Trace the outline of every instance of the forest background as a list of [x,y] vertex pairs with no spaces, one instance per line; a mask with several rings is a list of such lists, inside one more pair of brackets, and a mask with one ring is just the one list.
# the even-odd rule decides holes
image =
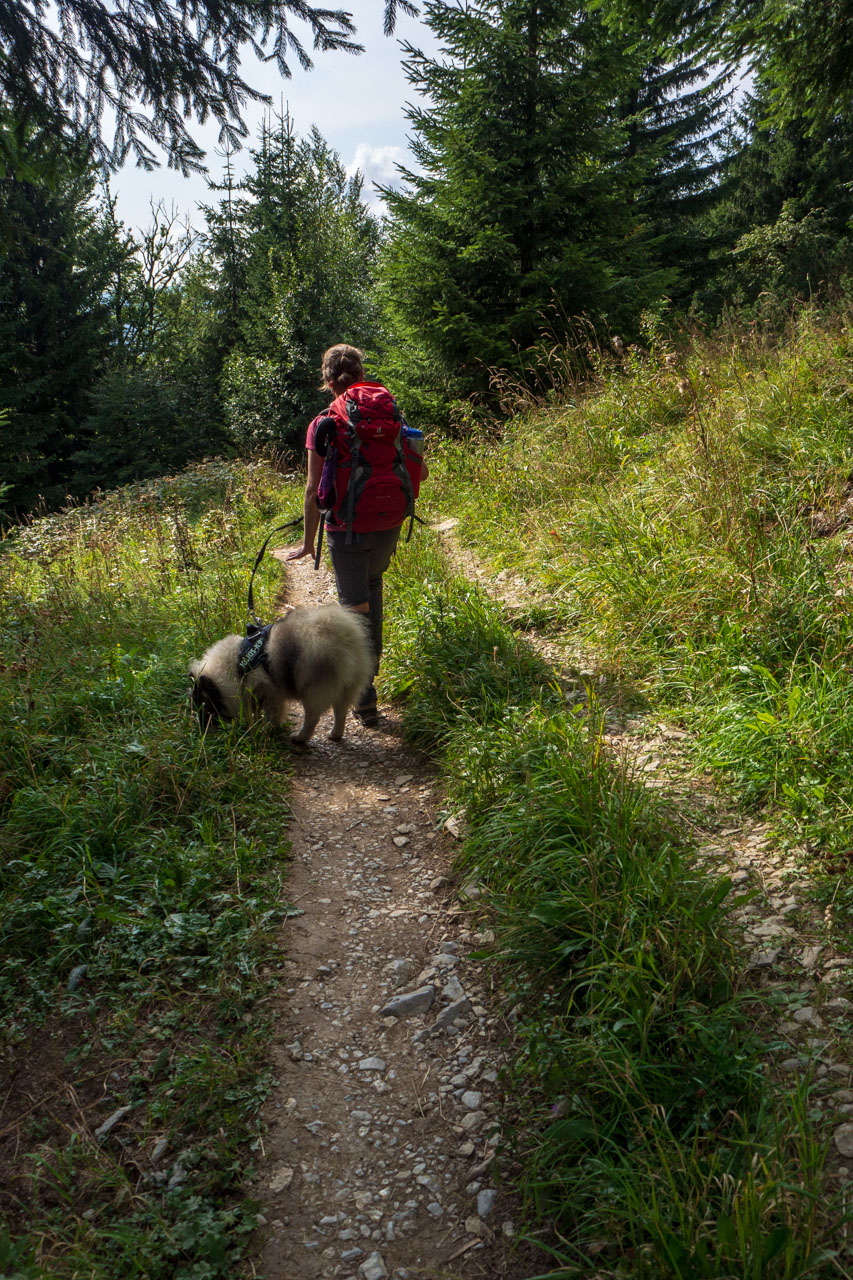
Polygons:
[[[226,76],[206,108],[227,117],[225,176],[190,220],[155,206],[148,230],[133,232],[119,217],[105,174],[128,154],[150,165],[152,129],[179,168],[202,164],[174,102],[145,114],[118,102],[116,137],[105,144],[99,102],[75,112],[46,89],[45,60],[3,65],[0,197],[0,403],[2,414],[2,512],[6,520],[216,454],[300,450],[306,421],[322,407],[317,371],[319,353],[333,340],[348,340],[367,350],[371,371],[391,384],[412,421],[458,435],[501,418],[496,371],[538,390],[547,385],[551,354],[573,343],[579,324],[600,343],[648,345],[656,331],[776,322],[804,299],[836,305],[851,284],[851,112],[845,23],[819,6],[762,0],[749,6],[501,0],[461,5],[432,1],[422,16],[442,52],[435,58],[406,43],[402,53],[415,104],[408,111],[414,160],[399,189],[385,191],[386,217],[369,211],[361,186],[315,129],[300,137],[297,120],[271,112],[253,143],[247,176],[236,179],[230,157],[240,140]],[[188,100],[200,114],[205,70],[187,63]],[[321,48],[344,46],[353,33],[327,26],[314,36]],[[158,74],[154,53],[129,84],[138,94]]]

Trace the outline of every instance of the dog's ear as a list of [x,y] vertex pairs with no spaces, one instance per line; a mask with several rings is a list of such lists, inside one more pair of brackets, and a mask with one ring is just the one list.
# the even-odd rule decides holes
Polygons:
[[192,691],[192,701],[197,710],[200,725],[203,730],[207,728],[213,719],[229,720],[225,701],[216,683],[206,675],[202,674],[194,679]]

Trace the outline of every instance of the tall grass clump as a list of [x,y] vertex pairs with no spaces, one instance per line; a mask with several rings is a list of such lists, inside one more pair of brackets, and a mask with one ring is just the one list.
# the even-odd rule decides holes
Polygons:
[[[269,1073],[265,1047],[266,1006],[278,961],[275,926],[285,911],[282,882],[287,849],[274,790],[288,777],[287,758],[275,736],[232,730],[201,737],[187,702],[187,663],[222,633],[242,628],[248,567],[263,529],[281,519],[281,482],[266,467],[211,464],[175,477],[101,496],[97,503],[41,519],[7,535],[0,548],[0,738],[3,857],[0,872],[0,998],[6,1106],[0,1144],[0,1198],[7,1233],[0,1238],[0,1273],[27,1276],[186,1278],[232,1276],[256,1219],[244,1188]],[[265,587],[274,591],[275,571],[264,569]]]
[[533,692],[557,706],[563,701],[549,666],[507,629],[498,608],[480,589],[449,570],[435,544],[426,537],[407,549],[405,563],[398,558],[393,574],[393,588],[388,608],[389,626],[382,687],[390,697],[404,701],[403,729],[406,736],[423,748],[439,749],[450,739],[460,718],[466,721],[473,715],[493,721],[529,704]]
[[769,1280],[839,1274],[823,1243],[836,1224],[832,1209],[819,1198],[825,1149],[810,1119],[806,1087],[779,1095],[764,1069],[766,1050],[754,1021],[726,918],[740,902],[726,879],[714,879],[698,867],[684,833],[659,798],[603,749],[601,714],[567,713],[554,679],[509,627],[496,604],[440,566],[427,544],[398,576],[392,620],[396,686],[405,693],[404,728],[416,741],[430,745],[442,762],[450,801],[467,815],[459,874],[480,886],[516,1025],[514,1055],[504,1080],[510,1105],[502,1126],[504,1169],[524,1200],[527,1236],[548,1252],[555,1275],[670,1278],[754,1277]]
[[833,855],[853,844],[853,776],[840,764],[853,728],[851,687],[850,530],[853,513],[853,338],[845,319],[830,321],[806,311],[782,335],[747,333],[668,344],[657,338],[649,351],[621,361],[600,359],[595,376],[558,406],[526,402],[499,440],[483,440],[472,465],[470,445],[445,444],[436,452],[435,487],[460,519],[459,536],[495,569],[510,568],[527,580],[533,596],[547,596],[548,610],[537,619],[574,650],[595,656],[600,666],[640,687],[650,703],[696,729],[701,761],[725,774],[735,793],[751,803],[771,802],[797,833]]

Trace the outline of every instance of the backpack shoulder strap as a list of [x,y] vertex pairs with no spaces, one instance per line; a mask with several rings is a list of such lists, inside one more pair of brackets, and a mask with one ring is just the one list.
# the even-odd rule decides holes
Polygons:
[[348,439],[350,451],[350,476],[347,493],[346,526],[346,544],[352,544],[356,484],[355,480],[360,461],[361,442],[356,427],[362,416],[359,406],[354,398],[347,398],[346,403]]

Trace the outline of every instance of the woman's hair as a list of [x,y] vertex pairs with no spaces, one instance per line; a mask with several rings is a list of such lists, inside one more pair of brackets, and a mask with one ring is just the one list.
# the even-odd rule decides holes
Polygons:
[[364,379],[363,359],[365,354],[360,350],[347,344],[338,344],[327,349],[322,358],[321,373],[323,380],[323,389],[328,385],[339,394],[353,384]]

